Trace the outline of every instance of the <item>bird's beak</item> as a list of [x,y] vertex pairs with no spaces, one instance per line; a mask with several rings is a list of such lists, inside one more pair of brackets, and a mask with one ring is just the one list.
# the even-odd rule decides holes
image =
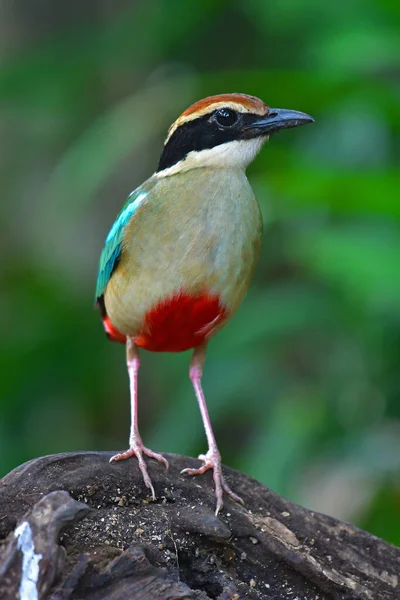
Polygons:
[[247,137],[255,137],[263,135],[269,135],[282,129],[298,127],[299,126],[314,122],[314,119],[308,114],[293,110],[270,108],[268,113],[265,117],[258,119],[252,123],[247,125],[244,129]]

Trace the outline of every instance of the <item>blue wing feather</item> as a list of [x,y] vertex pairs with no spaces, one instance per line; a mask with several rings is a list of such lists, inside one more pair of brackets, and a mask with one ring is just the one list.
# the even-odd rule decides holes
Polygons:
[[103,295],[105,290],[114,270],[117,266],[123,250],[122,246],[124,231],[126,226],[138,207],[147,195],[147,191],[140,187],[130,194],[127,201],[118,215],[108,234],[101,254],[96,289],[96,301]]

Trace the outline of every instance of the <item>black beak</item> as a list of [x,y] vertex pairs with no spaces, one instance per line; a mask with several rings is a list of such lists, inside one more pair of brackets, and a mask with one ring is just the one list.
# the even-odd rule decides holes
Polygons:
[[256,120],[252,123],[245,126],[246,137],[255,137],[263,135],[269,135],[283,129],[292,128],[314,122],[314,119],[308,114],[297,111],[286,109],[282,109],[270,108],[268,113],[265,117]]

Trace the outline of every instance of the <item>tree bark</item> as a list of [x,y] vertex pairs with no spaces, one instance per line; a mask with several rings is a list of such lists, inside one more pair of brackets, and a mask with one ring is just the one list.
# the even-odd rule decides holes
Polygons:
[[158,500],[151,502],[134,459],[109,464],[110,452],[81,452],[54,455],[35,459],[13,470],[0,481],[0,599],[107,600],[175,600],[183,598],[231,600],[239,598],[289,600],[400,600],[400,550],[393,546],[351,525],[295,505],[243,474],[224,467],[229,484],[245,501],[244,508],[225,498],[224,510],[215,518],[215,499],[211,474],[194,478],[178,475],[185,466],[198,466],[198,460],[169,454],[169,472],[153,460],[147,462]]

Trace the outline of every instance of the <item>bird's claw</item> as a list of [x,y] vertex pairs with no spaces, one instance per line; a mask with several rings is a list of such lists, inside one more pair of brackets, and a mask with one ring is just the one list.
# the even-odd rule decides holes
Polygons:
[[193,468],[182,469],[181,474],[187,474],[190,476],[200,475],[204,474],[207,470],[212,469],[213,471],[213,477],[215,485],[215,491],[217,502],[215,514],[217,516],[223,505],[223,491],[236,502],[243,504],[243,499],[232,491],[226,482],[222,473],[221,460],[218,452],[213,452],[209,450],[206,455],[201,454],[197,457],[205,463],[197,469]]
[[146,463],[143,457],[143,454],[164,464],[167,470],[169,467],[169,463],[162,454],[153,451],[145,447],[142,443],[134,442],[127,451],[117,454],[111,457],[109,462],[118,462],[124,460],[133,456],[137,457],[139,468],[142,474],[143,479],[146,486],[150,491],[152,496],[152,500],[156,501],[155,491],[148,473]]

